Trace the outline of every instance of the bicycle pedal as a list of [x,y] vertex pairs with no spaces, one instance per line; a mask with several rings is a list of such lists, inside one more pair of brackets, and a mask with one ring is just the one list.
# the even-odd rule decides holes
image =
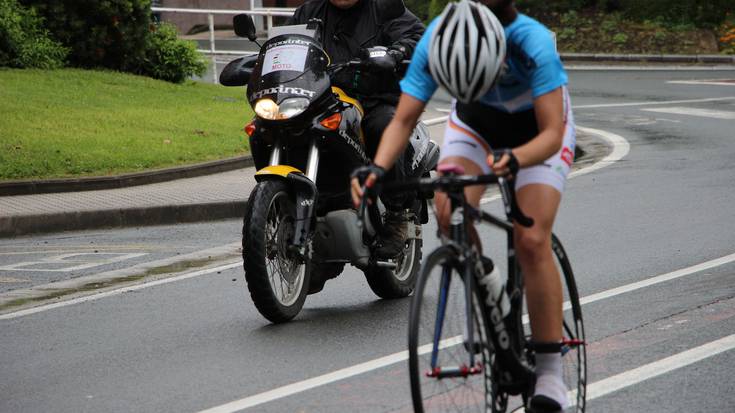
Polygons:
[[483,366],[479,363],[473,367],[468,367],[467,365],[446,367],[436,367],[431,370],[426,372],[425,375],[430,378],[442,379],[447,378],[465,378],[469,376],[477,375],[483,373]]

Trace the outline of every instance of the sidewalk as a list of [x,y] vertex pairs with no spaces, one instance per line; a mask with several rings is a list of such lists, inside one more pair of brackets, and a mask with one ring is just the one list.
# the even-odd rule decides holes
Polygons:
[[255,185],[254,168],[250,167],[227,172],[154,184],[104,190],[10,196],[0,197],[0,237],[5,237],[33,233],[112,227],[166,224],[202,221],[237,217],[241,216],[248,195]]
[[[242,218],[247,198],[256,184],[254,166],[241,169],[192,178],[179,179],[159,183],[111,189],[73,192],[42,193],[30,195],[0,196],[0,237],[9,237],[27,234],[103,228],[155,225],[208,221],[231,218]],[[597,137],[578,132],[578,145],[585,153],[577,164],[587,164],[603,157],[607,150]]]

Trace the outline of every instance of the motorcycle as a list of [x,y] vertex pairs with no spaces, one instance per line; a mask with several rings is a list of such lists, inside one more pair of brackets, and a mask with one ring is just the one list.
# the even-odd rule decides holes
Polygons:
[[[256,169],[256,186],[251,193],[244,212],[242,250],[247,286],[255,306],[264,317],[275,323],[288,322],[300,312],[307,295],[321,291],[326,280],[337,277],[348,263],[363,271],[372,291],[381,298],[399,298],[408,296],[414,288],[422,253],[421,225],[428,222],[428,201],[434,194],[414,193],[404,213],[409,223],[408,239],[402,252],[392,259],[378,260],[373,252],[380,246],[385,206],[378,200],[369,207],[362,226],[352,205],[348,190],[351,171],[369,163],[361,125],[363,110],[359,102],[331,84],[330,78],[345,68],[366,65],[367,59],[358,59],[334,65],[321,45],[321,21],[314,19],[307,25],[274,27],[256,56],[246,56],[230,62],[222,71],[219,82],[227,86],[247,86],[247,98],[256,115],[246,128]],[[428,176],[430,170],[435,169],[439,155],[439,147],[430,140],[425,125],[418,123],[403,159],[407,176]],[[377,0],[379,16],[386,21],[402,14],[404,9],[401,0]],[[257,43],[252,17],[242,14],[233,19],[236,34]]]

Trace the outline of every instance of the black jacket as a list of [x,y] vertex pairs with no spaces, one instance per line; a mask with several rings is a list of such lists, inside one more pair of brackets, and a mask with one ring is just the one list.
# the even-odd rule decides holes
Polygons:
[[[306,24],[310,18],[319,18],[324,22],[323,45],[333,63],[339,63],[358,57],[361,49],[376,46],[384,46],[401,51],[404,55],[404,59],[409,59],[425,29],[420,20],[408,10],[400,17],[385,23],[382,27],[378,25],[376,8],[373,0],[360,0],[355,6],[345,11],[331,5],[329,0],[310,0],[298,8],[287,24]],[[353,96],[361,100],[363,104],[370,105],[370,101],[380,101],[396,104],[400,93],[399,79],[397,75],[386,78],[386,73],[374,73],[363,70],[344,70],[333,79],[333,85],[340,87]]]

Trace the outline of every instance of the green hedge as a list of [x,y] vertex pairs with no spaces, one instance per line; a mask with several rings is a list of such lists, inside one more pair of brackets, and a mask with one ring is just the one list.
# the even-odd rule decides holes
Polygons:
[[144,60],[146,51],[145,47],[150,30],[151,18],[151,0],[21,0],[22,4],[35,7],[46,20],[46,28],[52,32],[55,38],[71,49],[69,60],[71,65],[86,68],[103,67],[121,71],[134,72]]
[[48,31],[43,28],[43,19],[38,16],[33,9],[24,8],[15,0],[0,0],[0,66],[6,67],[52,69],[63,67],[68,51],[61,44],[50,37]]
[[546,0],[516,0],[517,5],[523,12],[533,15],[551,12],[564,13],[571,11],[579,11],[585,8],[596,8],[601,11],[621,11],[625,16],[639,21],[654,20],[676,25],[689,24],[699,27],[715,27],[724,21],[728,12],[735,10],[735,0],[593,0],[560,0],[551,2]]
[[[620,11],[626,16],[640,21],[651,20],[657,20],[676,25],[691,24],[700,27],[714,27],[720,24],[725,20],[727,13],[735,11],[735,0],[589,0],[516,0],[516,4],[521,11],[533,16],[537,16],[552,12],[559,13],[566,13],[570,11],[580,11],[587,8],[595,8],[601,11]],[[432,18],[440,13],[449,0],[405,0],[406,6],[425,21]]]
[[169,25],[160,25],[152,23],[151,0],[19,0],[23,3],[36,8],[46,21],[46,27],[59,41],[70,49],[69,62],[71,66],[83,68],[104,68],[137,74],[174,82],[181,82],[192,75],[202,75],[207,68],[192,42],[178,40],[176,29]]

